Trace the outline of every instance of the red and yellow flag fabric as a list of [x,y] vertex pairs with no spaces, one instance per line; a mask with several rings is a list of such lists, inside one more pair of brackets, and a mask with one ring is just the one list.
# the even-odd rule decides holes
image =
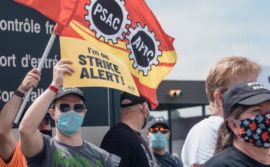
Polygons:
[[[165,33],[154,15],[143,0],[45,0],[16,0],[18,2],[34,8],[60,25],[60,31],[59,31],[61,47],[61,57],[76,59],[75,64],[78,68],[78,73],[70,78],[65,78],[64,85],[71,86],[87,86],[94,81],[101,87],[109,87],[118,89],[138,95],[137,89],[140,95],[146,98],[150,102],[152,110],[158,106],[158,101],[156,95],[156,89],[160,83],[171,70],[176,62],[176,53],[173,44],[173,38],[169,36]],[[129,72],[126,72],[127,68]]]

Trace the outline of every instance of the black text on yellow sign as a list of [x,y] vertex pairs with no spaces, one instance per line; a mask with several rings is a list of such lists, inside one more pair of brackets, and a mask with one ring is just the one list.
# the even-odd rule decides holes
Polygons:
[[119,67],[116,65],[106,60],[98,58],[93,56],[87,55],[82,55],[82,54],[78,56],[79,62],[80,65],[85,66],[81,68],[80,78],[83,79],[98,79],[105,80],[118,83],[124,85],[125,85],[123,78],[121,75],[121,73],[119,71]]

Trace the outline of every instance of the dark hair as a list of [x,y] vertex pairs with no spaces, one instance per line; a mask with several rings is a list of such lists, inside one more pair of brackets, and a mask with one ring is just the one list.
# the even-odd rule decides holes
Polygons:
[[224,150],[229,147],[233,146],[233,140],[235,136],[235,135],[231,129],[228,125],[228,121],[231,117],[232,118],[236,120],[239,119],[240,115],[248,108],[251,106],[240,105],[236,105],[232,110],[231,114],[227,117],[221,125],[218,131],[217,143],[216,144],[215,154],[216,154]]

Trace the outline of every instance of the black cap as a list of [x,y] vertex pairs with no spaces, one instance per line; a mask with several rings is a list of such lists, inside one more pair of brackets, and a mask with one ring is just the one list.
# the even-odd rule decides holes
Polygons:
[[169,127],[168,122],[163,118],[165,117],[154,117],[153,119],[149,121],[148,126],[147,124],[148,129],[156,125],[160,125],[160,124],[165,126],[165,127],[169,129]]
[[223,100],[224,117],[227,118],[230,114],[232,111],[233,107],[237,104],[245,105],[247,106],[254,105],[270,100],[270,90],[266,89],[263,85],[257,82],[251,82],[247,83],[243,83],[237,84],[232,87],[226,91],[223,97],[222,102]]
[[62,97],[66,95],[73,94],[79,96],[85,103],[85,100],[83,92],[78,88],[65,88],[61,87],[58,91],[56,95],[55,96],[53,101],[57,100]]
[[121,108],[123,108],[133,106],[139,104],[144,104],[142,103],[147,102],[145,98],[138,96],[133,95],[125,92],[124,91],[121,95],[120,100],[120,104]]

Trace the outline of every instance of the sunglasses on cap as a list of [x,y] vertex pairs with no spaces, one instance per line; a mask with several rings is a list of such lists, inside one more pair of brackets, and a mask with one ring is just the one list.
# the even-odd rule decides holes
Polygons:
[[162,134],[166,134],[170,131],[169,130],[168,128],[158,127],[152,127],[154,128],[149,128],[148,132],[149,131],[151,133],[157,133],[159,130]]
[[63,103],[59,105],[59,110],[64,113],[65,112],[71,111],[72,110],[78,113],[80,113],[84,111],[85,107],[85,105],[83,104],[76,104],[72,106],[72,105],[65,103]]

